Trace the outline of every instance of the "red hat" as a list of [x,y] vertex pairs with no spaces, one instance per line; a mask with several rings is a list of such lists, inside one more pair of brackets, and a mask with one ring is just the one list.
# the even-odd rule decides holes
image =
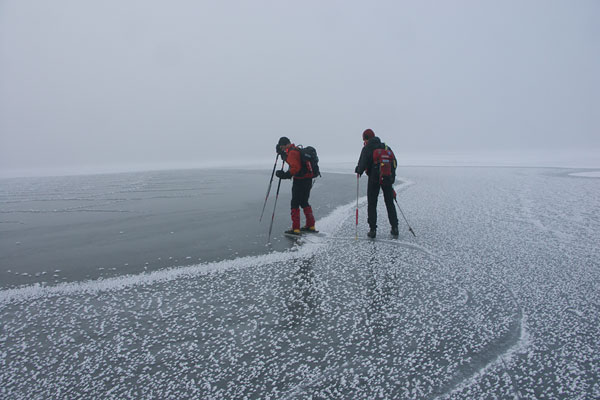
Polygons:
[[372,129],[366,129],[363,133],[363,140],[367,141],[368,140],[374,137],[375,135]]

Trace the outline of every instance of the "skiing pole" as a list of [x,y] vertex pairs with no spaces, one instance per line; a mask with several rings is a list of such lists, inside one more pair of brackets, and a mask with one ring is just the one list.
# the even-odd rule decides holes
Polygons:
[[264,202],[263,207],[259,221],[260,222],[262,221],[262,217],[263,217],[268,198],[272,184],[278,159],[279,158],[279,154],[277,154],[272,173],[268,187]]
[[[268,238],[267,243],[270,243],[270,238],[272,230],[274,219],[276,207],[277,202],[281,184],[282,179],[280,178],[279,178],[274,205],[273,214],[272,212],[272,217],[269,229]],[[282,162],[282,171],[284,166],[284,162]]]
[[405,221],[406,222],[410,232],[412,233],[415,238],[416,236],[416,235],[408,222],[397,200],[395,190],[393,190],[394,200],[395,201],[398,208]]
[[358,227],[359,213],[358,209],[359,195],[359,180],[360,176],[361,175],[357,174],[357,188],[356,193],[357,191],[356,210],[356,222],[355,235],[355,239],[358,240]]

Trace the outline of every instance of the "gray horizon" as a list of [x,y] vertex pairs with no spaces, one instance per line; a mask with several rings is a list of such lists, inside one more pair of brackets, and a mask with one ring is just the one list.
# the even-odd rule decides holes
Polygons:
[[542,164],[600,167],[600,24],[600,2],[592,1],[431,2],[311,2],[299,4],[231,1],[217,3],[184,1],[172,3],[132,1],[95,3],[60,0],[55,2],[6,0],[0,3],[0,170],[7,176],[15,171],[133,169],[145,166],[194,166],[261,162],[269,169],[275,156],[274,146],[280,136],[288,136],[295,143],[316,146],[323,161],[355,162],[361,148],[361,132],[369,127],[396,151],[401,164],[426,164],[436,159],[451,163]]

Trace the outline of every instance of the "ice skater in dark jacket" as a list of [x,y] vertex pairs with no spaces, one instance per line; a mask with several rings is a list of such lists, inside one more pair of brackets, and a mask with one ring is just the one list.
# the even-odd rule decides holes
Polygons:
[[[391,226],[391,234],[396,237],[398,234],[398,220],[394,202],[394,195],[393,184],[395,180],[395,170],[397,163],[396,159],[390,148],[377,137],[371,129],[366,129],[363,133],[363,148],[357,165],[354,172],[360,176],[364,171],[368,176],[368,187],[367,191],[368,207],[368,222],[370,230],[367,235],[371,238],[376,238],[377,222],[377,205],[380,189],[382,190],[387,210],[389,222]],[[381,162],[381,155],[382,151],[389,155],[389,166]]]
[[[309,203],[309,199],[312,186],[313,173],[303,164],[299,148],[292,144],[287,137],[281,137],[276,147],[276,151],[280,154],[282,158],[289,166],[289,171],[280,170],[276,171],[276,176],[281,179],[289,179],[293,178],[291,206],[291,210],[292,228],[284,233],[289,234],[300,235],[301,231],[316,232],[315,227],[315,220],[312,209]],[[301,228],[300,223],[300,207],[302,207],[306,218],[306,225]]]

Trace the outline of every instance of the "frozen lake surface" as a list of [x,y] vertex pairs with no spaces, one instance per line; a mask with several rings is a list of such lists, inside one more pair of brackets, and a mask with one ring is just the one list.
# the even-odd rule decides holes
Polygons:
[[487,398],[600,398],[600,249],[600,180],[569,176],[570,170],[495,168],[402,168],[399,172],[405,182],[398,186],[400,204],[417,235],[414,239],[403,224],[397,241],[389,236],[382,197],[380,198],[378,240],[366,240],[366,202],[361,198],[359,240],[355,240],[354,202],[349,201],[318,221],[318,228],[327,235],[308,237],[300,245],[287,250],[90,281],[16,287],[0,291],[0,398],[271,398],[275,399],[316,398],[437,398],[460,399]]
[[[209,262],[267,253],[274,250],[281,251],[291,247],[291,242],[275,234],[270,246],[266,246],[276,188],[274,184],[261,225],[259,219],[271,171],[247,170],[205,170],[157,171],[113,174],[13,179],[0,179],[0,289],[38,283],[51,284],[112,277]],[[351,175],[326,174],[315,183],[311,203],[317,218],[328,214],[336,207],[351,200],[355,195],[352,190],[355,180]],[[281,232],[291,225],[289,212],[291,182],[283,181],[281,188],[273,232]]]

